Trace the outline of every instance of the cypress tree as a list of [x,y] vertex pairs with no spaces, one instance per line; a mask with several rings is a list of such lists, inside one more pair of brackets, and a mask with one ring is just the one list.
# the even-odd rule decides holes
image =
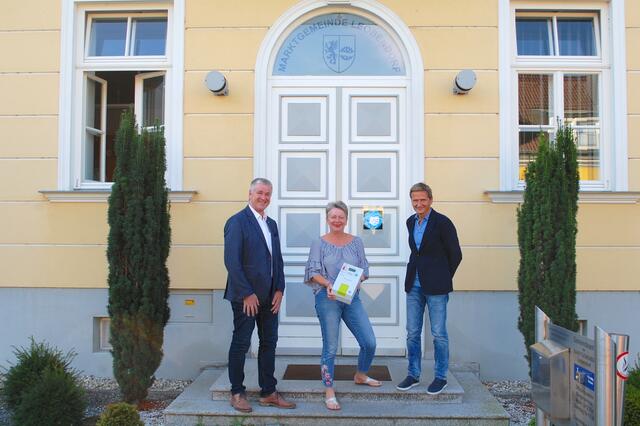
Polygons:
[[109,269],[108,281],[109,287],[108,311],[111,318],[111,339],[114,374],[126,402],[137,403],[144,399],[155,378],[154,374],[162,359],[163,331],[169,317],[168,297],[169,293],[169,277],[166,263],[170,245],[170,232],[168,194],[164,177],[166,168],[164,135],[158,126],[152,131],[138,131],[133,114],[129,111],[123,115],[116,139],[116,165],[112,190],[109,200],[108,221],[110,227],[107,254]]
[[577,205],[579,185],[577,158],[577,152],[571,127],[559,126],[555,142],[550,143],[543,132],[540,136],[540,145],[535,160],[529,164],[525,176],[526,188],[524,192],[524,202],[518,209],[518,239],[520,254],[518,281],[520,314],[517,326],[525,338],[526,357],[529,362],[529,346],[535,342],[535,306],[539,306],[551,319],[554,323],[571,330],[577,330],[578,325],[575,307],[576,299],[576,265]]

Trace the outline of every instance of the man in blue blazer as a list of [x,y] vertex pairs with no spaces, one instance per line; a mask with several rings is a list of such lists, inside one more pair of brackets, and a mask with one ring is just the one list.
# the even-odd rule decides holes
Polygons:
[[405,291],[407,295],[407,328],[408,376],[396,388],[400,390],[407,390],[418,385],[421,373],[421,337],[425,308],[428,308],[434,345],[435,370],[434,379],[427,389],[428,394],[439,394],[446,387],[449,359],[448,336],[446,327],[448,294],[453,290],[452,279],[462,259],[462,255],[455,227],[449,218],[431,208],[433,200],[431,187],[423,183],[417,183],[410,188],[410,196],[415,214],[409,217],[406,222],[409,235],[409,244],[411,252],[405,280]]
[[278,336],[278,316],[285,286],[284,271],[277,226],[275,221],[266,215],[265,210],[269,205],[273,187],[269,179],[257,178],[250,183],[248,206],[228,219],[224,229],[224,260],[228,275],[224,297],[232,303],[234,329],[229,352],[228,370],[231,387],[231,404],[236,410],[251,413],[252,409],[245,395],[244,376],[245,357],[250,346],[252,333],[257,322],[259,339],[258,362],[259,385],[261,389],[260,405],[282,408],[295,408],[295,404],[285,400],[276,390],[277,381],[274,376],[276,347]]

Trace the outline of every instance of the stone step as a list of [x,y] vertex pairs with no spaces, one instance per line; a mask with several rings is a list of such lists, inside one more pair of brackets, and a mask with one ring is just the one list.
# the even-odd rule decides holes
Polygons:
[[210,384],[226,374],[206,369],[192,385],[183,392],[165,411],[165,422],[166,426],[203,425],[234,425],[241,424],[264,425],[355,425],[375,426],[380,425],[441,425],[445,426],[478,425],[509,426],[509,417],[500,404],[492,397],[473,373],[465,372],[455,373],[458,383],[464,391],[464,401],[456,404],[445,404],[432,401],[411,401],[379,399],[372,395],[369,399],[355,400],[343,397],[338,390],[338,398],[342,406],[341,411],[328,411],[322,401],[308,400],[297,400],[298,408],[291,410],[284,410],[271,407],[261,407],[253,397],[248,396],[254,412],[246,414],[237,412],[230,406],[228,398],[211,400]]
[[[354,400],[375,400],[426,401],[442,403],[461,403],[465,392],[454,375],[449,374],[447,387],[439,395],[429,395],[426,391],[433,378],[433,362],[425,362],[423,378],[420,385],[406,391],[397,391],[396,386],[406,375],[407,361],[403,358],[380,357],[375,360],[374,365],[387,366],[391,377],[391,381],[383,382],[382,386],[377,388],[361,385],[357,385],[351,381],[335,381],[334,386],[338,395],[341,399]],[[290,398],[300,401],[324,401],[324,388],[319,378],[321,369],[318,365],[318,380],[283,380],[285,369],[290,364],[311,364],[317,361],[317,357],[278,357],[276,362],[275,375],[278,380],[277,388],[286,398]],[[247,397],[257,399],[261,390],[257,387],[258,380],[257,363],[255,359],[247,359],[245,366],[245,382]],[[210,389],[213,400],[229,400],[230,383],[226,370],[212,385]],[[357,359],[350,357],[341,357],[338,362],[344,364],[357,364]]]

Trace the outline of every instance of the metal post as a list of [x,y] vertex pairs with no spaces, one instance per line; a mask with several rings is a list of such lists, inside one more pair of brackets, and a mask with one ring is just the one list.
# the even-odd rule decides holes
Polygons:
[[626,379],[621,378],[619,374],[617,374],[618,368],[618,357],[626,357],[625,362],[627,362],[628,358],[629,336],[621,334],[611,333],[610,335],[615,344],[615,359],[614,368],[616,369],[615,386],[615,426],[622,426],[624,410],[625,382]]
[[616,346],[608,333],[596,326],[595,333],[596,377],[596,426],[613,426],[615,422],[615,358]]
[[[549,317],[537,306],[535,308],[535,339],[537,343],[547,338],[548,330],[548,324],[552,322]],[[550,421],[542,410],[536,407],[536,426],[550,426]]]

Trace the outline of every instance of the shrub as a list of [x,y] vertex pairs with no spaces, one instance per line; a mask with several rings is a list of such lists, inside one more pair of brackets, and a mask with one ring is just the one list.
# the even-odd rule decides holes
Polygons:
[[624,415],[623,414],[624,419],[623,424],[626,425],[640,425],[640,388],[633,386],[626,386],[625,392]]
[[116,139],[116,165],[112,190],[109,200],[108,219],[109,229],[107,256],[109,264],[108,284],[109,288],[108,312],[111,318],[111,338],[114,376],[127,403],[136,403],[144,399],[155,378],[154,374],[162,359],[164,328],[169,318],[169,277],[166,263],[170,247],[170,229],[168,195],[164,174],[166,170],[164,138],[161,129],[157,128],[152,132],[139,133],[132,113],[128,112],[123,117]]
[[76,353],[70,352],[65,354],[57,348],[53,348],[45,342],[39,343],[32,338],[29,348],[14,348],[14,354],[16,358],[16,364],[9,369],[7,373],[2,391],[9,410],[15,412],[20,405],[23,399],[23,394],[41,380],[43,375],[46,370],[61,370],[67,372],[71,372],[70,363]]
[[144,426],[144,424],[141,420],[138,412],[135,406],[127,403],[121,402],[123,403],[110,404],[100,417],[95,426]]
[[15,424],[25,426],[69,426],[82,425],[85,408],[84,392],[78,384],[74,375],[60,368],[47,368],[41,378],[23,393],[21,402],[14,413],[13,420]]
[[575,145],[571,127],[559,127],[555,142],[549,143],[545,135],[541,133],[539,149],[534,162],[528,165],[525,176],[526,184],[523,203],[518,209],[518,238],[520,253],[518,277],[520,315],[518,321],[518,327],[524,337],[527,359],[530,363],[529,348],[535,341],[535,305],[541,308],[554,323],[571,330],[577,331],[576,296],[576,263],[577,205],[579,181]]

